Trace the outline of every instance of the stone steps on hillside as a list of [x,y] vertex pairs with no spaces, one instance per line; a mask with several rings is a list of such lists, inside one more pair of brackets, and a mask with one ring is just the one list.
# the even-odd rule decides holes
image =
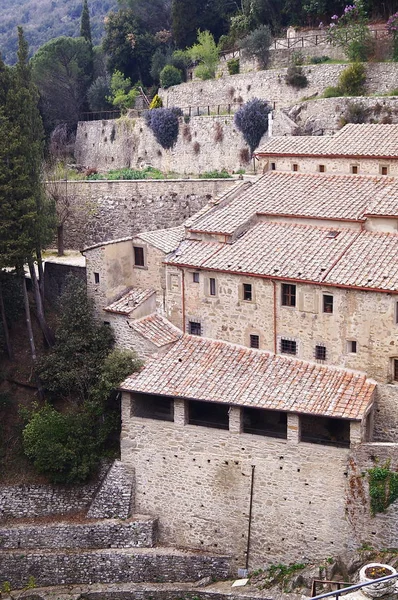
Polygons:
[[7,526],[0,526],[0,549],[4,550],[21,549],[85,549],[118,548],[133,548],[152,547],[157,543],[158,525],[157,519],[144,515],[134,515],[127,520],[111,519],[98,521],[74,523],[69,521],[50,523],[19,524]]
[[29,578],[33,577],[36,585],[44,587],[68,584],[115,583],[133,582],[138,583],[146,582],[163,583],[198,581],[204,577],[211,577],[218,580],[227,579],[231,571],[230,557],[199,552],[178,550],[172,548],[156,547],[158,548],[134,549],[80,550],[39,550],[18,551],[0,550],[0,582],[8,581],[12,589],[20,589],[28,583]]

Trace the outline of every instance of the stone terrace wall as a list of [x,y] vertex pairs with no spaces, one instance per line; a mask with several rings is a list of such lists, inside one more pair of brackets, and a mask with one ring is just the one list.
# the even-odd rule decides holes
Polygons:
[[[105,171],[123,167],[139,168],[148,164],[165,172],[173,172],[181,174],[197,174],[209,171],[226,169],[231,172],[238,169],[251,167],[241,157],[240,150],[247,147],[242,135],[234,126],[232,114],[221,116],[192,116],[188,124],[180,118],[179,134],[176,144],[171,150],[165,150],[158,144],[143,118],[106,121],[82,122],[78,124],[75,148],[75,157],[79,164]],[[181,100],[185,105],[190,103],[189,96]],[[233,104],[230,97],[224,104]],[[210,111],[217,110],[217,107],[210,107]],[[227,110],[227,106],[223,106],[220,111]],[[206,112],[208,107],[202,107]]]
[[73,206],[72,216],[65,225],[65,247],[72,249],[78,249],[101,242],[133,235],[143,231],[177,226],[208,203],[212,199],[232,188],[237,182],[232,179],[212,180],[150,180],[128,181],[78,181],[68,182],[68,188]]
[[137,517],[128,521],[121,521],[113,520],[95,523],[83,524],[66,523],[31,525],[19,525],[12,527],[0,527],[0,549],[26,549],[30,548],[39,549],[59,548],[68,549],[85,548],[83,549],[106,548],[110,547],[116,548],[151,547],[156,543],[157,521],[148,517]]
[[[244,102],[255,97],[263,98],[276,103],[276,108],[287,106],[298,102],[302,97],[322,94],[326,87],[336,85],[340,74],[347,66],[346,64],[335,64],[331,65],[314,65],[302,67],[310,83],[306,88],[299,90],[287,85],[284,80],[286,69],[261,71],[225,77],[214,80],[186,83],[159,91],[165,106],[177,106],[184,107],[188,105],[197,106],[226,104],[240,100]],[[367,71],[367,93],[387,92],[397,87],[398,75],[398,63],[368,63],[366,67]]]
[[35,578],[37,586],[49,586],[80,583],[109,583],[132,582],[182,582],[195,581],[207,576],[217,579],[226,579],[230,573],[229,559],[224,556],[217,556],[200,553],[193,554],[177,550],[173,551],[165,549],[150,549],[146,550],[96,550],[89,552],[80,552],[76,551],[62,552],[43,551],[39,552],[10,552],[0,551],[0,584],[8,580],[12,588],[21,588],[28,582],[30,575]]

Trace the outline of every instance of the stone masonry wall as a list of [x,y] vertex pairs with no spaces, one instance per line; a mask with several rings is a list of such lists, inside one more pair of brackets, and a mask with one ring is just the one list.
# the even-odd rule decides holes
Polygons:
[[[181,117],[177,142],[171,150],[164,150],[156,140],[152,132],[147,126],[144,118],[126,118],[122,120],[106,121],[80,122],[78,126],[75,148],[75,157],[79,164],[105,171],[123,167],[140,168],[148,164],[165,172],[184,174],[195,174],[224,169],[232,172],[242,168],[247,169],[252,167],[241,157],[241,150],[247,147],[242,135],[234,126],[233,115],[226,114],[222,116],[192,116],[187,124]],[[224,105],[233,104],[233,98],[223,101]],[[220,112],[226,111],[228,106],[222,106]],[[210,111],[217,111],[217,108],[210,107]],[[185,104],[190,101],[184,99]],[[202,107],[204,111],[208,107]]]
[[130,516],[133,497],[133,491],[132,486],[133,480],[132,473],[117,459],[110,468],[89,509],[86,517],[99,519],[110,518],[116,518],[125,519]]
[[83,524],[65,523],[30,525],[19,525],[12,527],[0,527],[0,549],[57,549],[61,548],[66,549],[130,548],[137,547],[152,547],[156,543],[157,531],[157,521],[149,517],[136,517],[128,521],[122,521],[112,520],[103,522]]
[[[276,109],[297,103],[304,96],[321,95],[326,87],[337,85],[339,75],[348,66],[344,64],[333,64],[331,65],[318,65],[304,66],[303,71],[307,76],[309,83],[307,87],[299,90],[287,85],[284,80],[286,69],[261,71],[245,74],[226,77],[214,80],[185,83],[160,91],[164,105],[186,107],[187,103],[192,106],[223,105],[240,100],[244,102],[252,98],[257,97],[276,103]],[[390,91],[397,87],[398,73],[398,63],[368,63],[366,67],[367,73],[367,92],[371,94],[377,92],[381,93]]]
[[229,559],[224,556],[197,554],[164,549],[122,550],[109,550],[55,552],[51,551],[31,552],[8,552],[0,551],[0,585],[5,581],[9,582],[12,588],[20,589],[27,583],[30,577],[34,577],[37,587],[94,582],[101,583],[140,582],[148,581],[155,582],[182,582],[195,581],[207,576],[223,579],[227,578],[230,573]]
[[77,249],[104,241],[133,235],[139,232],[176,226],[200,209],[212,199],[230,189],[237,183],[234,179],[215,179],[213,180],[150,180],[128,181],[78,181],[68,182],[68,190],[74,207],[70,218],[65,226],[65,248]]

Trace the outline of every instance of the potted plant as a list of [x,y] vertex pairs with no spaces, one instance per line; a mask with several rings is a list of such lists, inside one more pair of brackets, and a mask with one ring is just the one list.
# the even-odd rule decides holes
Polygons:
[[[368,582],[398,573],[392,566],[379,563],[369,563],[360,569],[359,578],[361,583]],[[395,578],[383,582],[379,582],[363,587],[361,591],[366,595],[372,598],[378,598],[393,593],[398,580]]]

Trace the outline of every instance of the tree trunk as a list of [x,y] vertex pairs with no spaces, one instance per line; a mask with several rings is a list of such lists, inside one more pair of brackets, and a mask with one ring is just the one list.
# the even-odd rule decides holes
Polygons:
[[60,223],[57,227],[57,242],[58,256],[64,256],[64,225]]
[[[26,285],[26,278],[24,273],[23,268],[19,268],[18,271],[21,280],[25,312],[25,318],[27,327],[29,342],[31,353],[34,369],[36,368],[37,356],[32,326],[30,308],[28,295]],[[39,397],[43,400],[44,395],[42,386],[39,377],[35,371],[35,375],[38,391]]]
[[39,278],[39,287],[42,303],[44,305],[45,296],[44,279],[44,274],[43,261],[42,257],[41,248],[37,248],[36,251],[38,268]]
[[11,361],[14,357],[10,340],[9,331],[5,310],[3,298],[2,286],[2,282],[0,280],[0,309],[3,326],[5,341],[7,353]]
[[31,259],[28,263],[29,267],[34,295],[37,313],[37,317],[42,331],[47,344],[50,347],[54,345],[55,340],[54,336],[47,323],[45,318],[43,304],[39,288],[39,286],[33,261]]

